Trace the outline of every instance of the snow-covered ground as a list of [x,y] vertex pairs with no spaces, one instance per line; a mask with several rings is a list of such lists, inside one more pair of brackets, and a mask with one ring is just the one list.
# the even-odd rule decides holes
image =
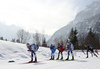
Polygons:
[[[47,61],[50,57],[50,49],[48,48],[40,47],[38,51],[37,50],[37,55],[38,61],[42,61],[38,63],[24,64],[22,64],[22,63],[30,61],[30,52],[27,52],[27,49],[25,44],[14,43],[6,41],[1,41],[0,39],[0,69],[100,69],[100,55],[97,56],[99,56],[98,58],[94,56],[92,58],[90,53],[89,55],[89,58],[86,59],[86,57],[85,59],[86,55],[80,51],[81,52],[78,52],[74,51],[75,59],[75,61],[61,61],[59,60],[60,61],[55,60]],[[64,59],[66,59],[67,55],[67,53],[66,52],[62,53],[64,54]],[[58,52],[56,49],[55,58],[57,58],[57,54]],[[8,61],[12,61],[12,60],[16,62],[8,63]],[[71,60],[71,55],[70,58]]]

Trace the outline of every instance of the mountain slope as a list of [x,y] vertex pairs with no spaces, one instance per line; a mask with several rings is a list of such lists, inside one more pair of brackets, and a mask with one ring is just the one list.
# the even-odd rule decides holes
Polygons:
[[0,23],[0,37],[4,37],[3,38],[8,40],[12,40],[12,39],[17,37],[16,32],[17,34],[17,31],[21,29],[21,28],[14,25],[8,25],[10,26]]
[[[56,44],[55,43],[55,38],[57,40],[61,38],[65,41],[68,37],[70,31],[72,27],[75,28],[76,27],[78,31],[78,35],[80,35],[84,33],[87,33],[91,27],[93,30],[96,30],[94,31],[100,33],[99,29],[100,29],[99,25],[100,27],[100,24],[98,22],[100,19],[100,0],[96,0],[94,1],[89,5],[86,7],[87,8],[83,10],[78,13],[73,21],[72,20],[69,24],[55,32],[48,42],[48,46],[49,45],[52,43]],[[98,24],[99,26],[97,26]]]

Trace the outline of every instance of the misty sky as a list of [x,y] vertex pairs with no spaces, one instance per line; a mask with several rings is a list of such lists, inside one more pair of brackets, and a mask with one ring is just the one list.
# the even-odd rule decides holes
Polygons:
[[81,10],[83,10],[86,6],[86,5],[90,4],[93,0],[0,0],[0,22],[9,25],[16,24],[14,25],[19,26],[23,28],[27,31],[33,32],[33,33],[37,30],[38,32],[43,33],[43,30],[45,34],[51,35],[56,31],[62,27],[68,24],[68,22],[69,22],[74,19],[76,14]]

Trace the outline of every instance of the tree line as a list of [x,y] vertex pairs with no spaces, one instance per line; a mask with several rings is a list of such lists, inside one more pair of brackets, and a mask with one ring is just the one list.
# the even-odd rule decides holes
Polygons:
[[[13,38],[11,41],[11,42],[15,42],[24,44],[28,42],[31,43],[35,43],[36,45],[40,45],[46,47],[47,47],[45,35],[44,37],[44,34],[37,33],[39,32],[37,30],[36,33],[32,34],[28,32],[24,31],[26,30],[21,29],[17,31],[16,36],[17,34],[17,39]],[[0,40],[6,40],[7,42],[7,39],[3,39],[3,37],[0,37]],[[29,39],[32,38],[32,40]]]
[[90,28],[89,32],[87,33],[89,34],[84,34],[83,32],[83,34],[79,36],[79,40],[80,46],[79,44],[80,48],[84,49],[84,45],[88,45],[88,44],[92,45],[94,49],[100,49],[100,34],[95,32]]
[[73,29],[73,27],[70,31],[68,38],[65,37],[67,36],[63,36],[58,39],[55,39],[54,41],[56,46],[58,44],[56,43],[61,43],[61,46],[62,44],[65,48],[66,46],[66,42],[67,44],[68,39],[70,39],[70,42],[73,43],[74,47],[75,50],[84,49],[85,45],[87,45],[91,44],[92,45],[94,49],[100,49],[100,34],[99,34],[95,32],[90,28],[89,32],[87,33],[83,33],[80,35],[78,35],[78,32],[76,28]]
[[[100,49],[100,34],[95,32],[90,28],[89,32],[87,33],[83,33],[80,35],[79,36],[76,28],[72,28],[70,31],[68,38],[66,36],[62,36],[58,39],[56,39],[54,40],[54,44],[56,47],[58,43],[59,43],[64,46],[66,46],[66,44],[69,38],[71,43],[72,42],[74,46],[74,49],[84,49],[84,46],[90,44],[92,45],[94,49]],[[18,30],[17,34],[15,35],[17,35],[17,39],[15,39],[15,38],[10,41],[12,42],[16,42],[25,44],[25,43],[29,42],[29,41],[31,37],[32,38],[34,39],[31,41],[30,42],[32,42],[36,44],[44,47],[48,47],[47,44],[47,42],[44,34],[41,35],[40,32],[39,34],[37,30],[36,33],[31,35],[30,33],[23,30],[24,29],[19,29],[21,30]],[[3,37],[0,37],[0,40],[4,40],[7,41],[7,39],[3,39]]]

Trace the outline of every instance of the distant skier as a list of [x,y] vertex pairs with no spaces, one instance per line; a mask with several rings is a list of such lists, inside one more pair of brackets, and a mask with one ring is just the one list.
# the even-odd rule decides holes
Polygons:
[[54,54],[56,50],[55,46],[52,44],[51,44],[50,48],[51,52],[51,56],[50,60],[54,60]]
[[87,57],[85,58],[88,58],[88,53],[89,51],[97,57],[98,57],[93,50],[92,45],[88,44],[90,45],[85,46],[85,49],[87,49]]
[[74,60],[73,48],[73,45],[70,41],[69,39],[66,46],[67,52],[68,50],[68,55],[66,60],[69,60],[70,51],[72,55],[72,60]]
[[[31,52],[31,61],[29,61],[29,63],[33,62],[37,62],[36,50],[37,51],[39,47],[40,46],[33,44],[30,45],[28,42],[27,44],[26,44],[29,52]],[[35,57],[35,61],[33,61],[33,53]]]
[[58,56],[57,61],[59,58],[61,52],[61,61],[63,58],[63,51],[65,50],[62,45],[61,46],[59,42],[57,48],[59,52],[58,51]]

